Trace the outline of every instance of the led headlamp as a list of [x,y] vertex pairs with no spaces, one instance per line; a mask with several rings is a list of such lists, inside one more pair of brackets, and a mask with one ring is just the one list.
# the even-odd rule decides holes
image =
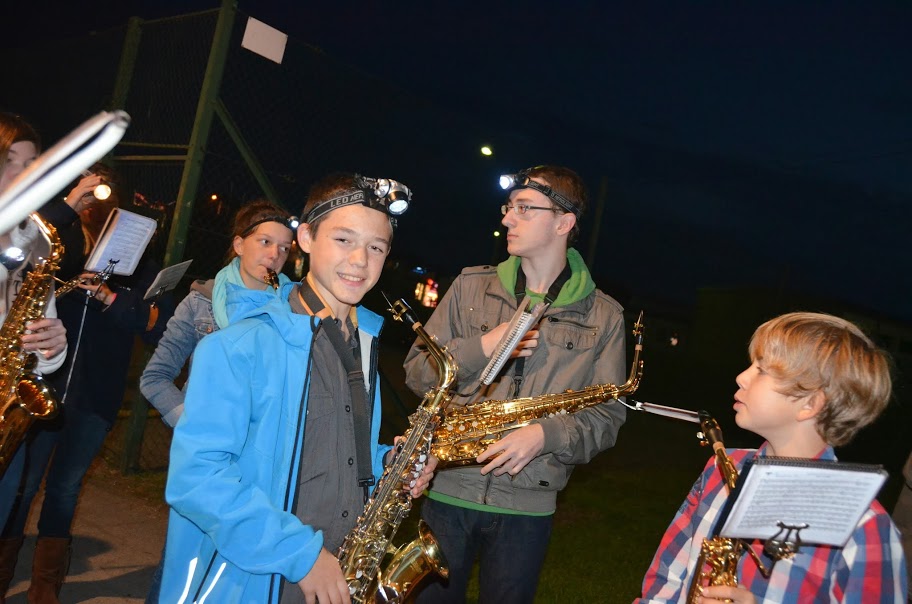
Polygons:
[[574,214],[578,220],[581,219],[581,211],[573,202],[550,187],[533,180],[529,175],[530,168],[522,170],[517,174],[500,175],[499,179],[499,183],[502,188],[507,191],[511,191],[516,189],[527,188],[535,190],[545,195],[564,210]]
[[395,217],[405,213],[409,207],[411,199],[411,192],[407,186],[395,180],[383,178],[377,179],[355,174],[354,180],[357,190],[319,203],[314,206],[305,218],[305,222],[311,224],[316,220],[333,210],[348,205],[359,204],[389,214],[392,225],[396,226]]

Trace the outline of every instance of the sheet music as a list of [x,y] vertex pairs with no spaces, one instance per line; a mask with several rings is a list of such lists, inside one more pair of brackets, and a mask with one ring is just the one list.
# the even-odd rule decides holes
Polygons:
[[112,273],[119,275],[131,275],[135,270],[156,228],[157,224],[155,220],[120,208],[115,208],[108,217],[98,242],[90,255],[84,268],[89,271],[101,272],[112,259],[117,261]]
[[495,349],[487,365],[481,375],[481,382],[486,385],[490,385],[496,377],[520,341],[539,320],[549,306],[546,302],[541,302],[536,305],[530,311],[526,311],[530,302],[528,294],[522,301],[508,326],[507,330]]
[[167,267],[160,271],[146,292],[143,299],[147,300],[154,297],[159,294],[174,289],[189,267],[193,260],[192,259]]
[[879,467],[818,460],[796,460],[777,458],[761,458],[754,463],[735,494],[737,498],[721,531],[723,537],[751,539],[768,539],[778,531],[777,521],[792,525],[808,524],[800,533],[801,542],[840,546],[846,542],[886,479],[886,472]]

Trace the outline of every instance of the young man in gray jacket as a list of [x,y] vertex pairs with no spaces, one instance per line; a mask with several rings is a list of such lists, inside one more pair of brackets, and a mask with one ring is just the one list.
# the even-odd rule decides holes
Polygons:
[[[603,383],[622,384],[625,379],[625,328],[621,305],[596,287],[580,254],[569,246],[575,241],[587,202],[586,186],[574,171],[558,166],[539,166],[506,178],[510,197],[502,208],[509,258],[497,266],[465,268],[443,298],[425,328],[452,352],[459,366],[455,396],[451,404],[464,405],[485,400],[539,396]],[[564,488],[575,464],[586,463],[599,452],[613,446],[626,413],[621,405],[604,403],[574,414],[545,418],[507,434],[476,459],[483,465],[439,471],[422,512],[449,563],[449,582],[429,584],[419,595],[419,603],[464,602],[466,587],[475,557],[480,556],[480,602],[532,602],[549,540],[557,493]],[[547,298],[552,302],[539,323],[516,346],[509,361],[489,386],[480,385],[481,374],[526,294],[535,303]],[[421,396],[435,384],[436,373],[425,349],[416,341],[405,360],[408,386]]]

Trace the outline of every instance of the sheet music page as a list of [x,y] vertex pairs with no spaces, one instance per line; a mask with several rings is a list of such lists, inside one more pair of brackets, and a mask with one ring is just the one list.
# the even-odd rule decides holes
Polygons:
[[723,537],[751,539],[769,539],[779,531],[778,522],[794,525],[805,523],[809,526],[800,531],[801,542],[840,546],[845,544],[863,513],[867,510],[886,479],[886,473],[878,466],[866,466],[816,460],[786,460],[777,462],[776,458],[763,458],[754,463],[736,494],[737,498],[721,531]]
[[146,292],[143,299],[147,300],[159,294],[170,290],[174,288],[186,272],[192,262],[192,259],[168,267],[160,271]]
[[88,259],[84,269],[99,273],[106,268],[110,260],[118,261],[113,270],[114,275],[131,275],[135,270],[158,224],[154,219],[119,208],[115,208],[108,217],[99,240]]

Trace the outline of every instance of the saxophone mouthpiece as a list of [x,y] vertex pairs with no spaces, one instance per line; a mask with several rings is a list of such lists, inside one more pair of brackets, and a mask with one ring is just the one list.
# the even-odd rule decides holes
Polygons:
[[277,273],[271,269],[267,269],[266,275],[264,276],[264,280],[267,286],[271,287],[275,290],[278,290],[280,286],[280,282]]
[[644,312],[645,311],[641,310],[637,319],[634,325],[633,332],[634,337],[635,335],[635,346],[638,350],[642,350],[643,344],[644,331],[644,327],[643,320]]
[[413,312],[409,305],[401,298],[392,303],[385,292],[381,290],[381,294],[388,305],[388,310],[393,316],[393,320],[404,322],[413,327],[417,322]]

